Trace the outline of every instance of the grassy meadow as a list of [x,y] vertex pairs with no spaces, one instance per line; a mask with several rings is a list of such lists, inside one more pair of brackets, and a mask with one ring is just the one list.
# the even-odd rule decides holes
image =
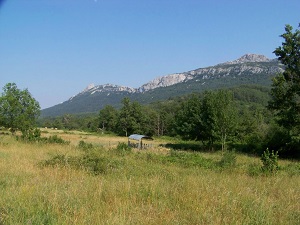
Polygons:
[[107,136],[98,136],[80,132],[44,131],[43,136],[56,135],[71,143],[67,144],[45,143],[28,143],[20,141],[9,135],[0,134],[0,224],[161,224],[300,224],[300,163],[286,160],[279,160],[280,170],[275,174],[265,174],[260,172],[261,163],[260,159],[236,153],[233,158],[227,157],[227,162],[222,152],[184,152],[171,150],[158,144],[166,144],[168,140],[154,140],[154,147],[147,150],[120,148],[118,143],[127,142],[126,138]]

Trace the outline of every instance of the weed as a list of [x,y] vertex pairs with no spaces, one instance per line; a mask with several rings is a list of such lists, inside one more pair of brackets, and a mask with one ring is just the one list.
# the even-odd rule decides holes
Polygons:
[[264,152],[261,157],[261,160],[263,164],[262,169],[263,172],[268,173],[276,173],[279,168],[278,163],[278,152],[275,152],[275,154],[273,149],[271,153],[270,154],[268,147]]
[[56,135],[51,136],[47,138],[45,137],[41,137],[41,130],[36,128],[32,130],[23,131],[21,136],[16,136],[17,141],[21,140],[27,142],[32,142],[45,143],[49,143],[54,144],[52,143],[61,144],[66,144],[66,145],[70,144],[70,141],[66,141],[64,140],[60,137]]
[[67,156],[63,154],[60,154],[56,155],[50,159],[42,161],[39,165],[44,166],[54,166],[58,165],[61,166],[65,166],[67,164],[68,158],[69,157],[65,157]]
[[27,130],[22,132],[22,134],[21,138],[24,140],[31,142],[36,141],[40,141],[41,139],[41,130],[37,128],[36,128],[32,130]]
[[236,166],[236,155],[235,151],[225,151],[223,154],[222,158],[221,159],[218,163],[218,165],[222,168],[231,168]]
[[257,176],[261,175],[262,171],[260,165],[255,163],[251,163],[253,164],[249,164],[248,169],[248,175],[253,176]]
[[300,163],[291,163],[289,164],[282,169],[284,170],[291,176],[296,176],[298,175],[299,177],[300,173]]
[[52,135],[54,136],[50,136],[47,140],[48,143],[64,144],[68,145],[69,143],[70,145],[70,141],[66,141],[64,140],[60,137],[56,135]]
[[79,142],[79,143],[77,147],[82,150],[86,151],[89,150],[94,149],[94,147],[92,143],[87,143],[82,140],[80,141]]
[[123,142],[119,142],[117,146],[114,150],[115,153],[120,156],[124,156],[130,154],[132,152],[132,148],[127,145],[127,144]]
[[207,168],[212,168],[213,166],[213,161],[209,159],[207,159],[203,157],[198,153],[190,152],[184,152],[172,150],[169,155],[165,156],[163,160],[171,163],[175,163],[181,165],[185,167],[192,167],[197,166]]
[[63,166],[61,167],[69,166],[72,168],[77,169],[81,169],[89,171],[96,175],[108,173],[110,171],[119,167],[120,163],[120,162],[101,155],[100,156],[99,152],[94,151],[90,151],[80,156],[68,156],[61,154],[56,155],[50,159],[40,162],[40,166]]
[[101,174],[105,174],[113,170],[118,168],[120,164],[119,161],[114,160],[107,157],[101,156],[98,154],[94,152],[91,153],[83,155],[85,156],[80,157],[76,163],[78,163],[79,167],[82,167],[88,170],[94,174],[97,175]]

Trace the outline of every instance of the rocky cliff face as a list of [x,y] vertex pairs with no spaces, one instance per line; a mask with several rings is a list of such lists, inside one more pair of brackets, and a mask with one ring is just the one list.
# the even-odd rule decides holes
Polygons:
[[226,64],[238,64],[250,62],[270,62],[271,60],[267,58],[267,57],[263,55],[253,54],[246,54],[241,57],[233,61],[228,61],[230,62],[223,63],[223,65]]
[[93,95],[96,93],[107,93],[108,96],[111,93],[123,93],[121,92],[128,93],[135,93],[137,90],[138,89],[122,86],[110,84],[99,85],[89,84],[84,90],[78,94],[70,98],[68,101],[71,101],[73,98],[78,97],[82,95],[88,94]]
[[[273,60],[269,59],[263,55],[251,54],[245,54],[245,55],[236,60],[223,63],[219,64],[215,66],[205,68],[201,68],[194,70],[182,73],[178,73],[165,76],[157,78],[145,84],[139,88],[139,91],[142,92],[154,89],[160,87],[165,87],[184,82],[194,79],[209,79],[214,78],[225,77],[230,75],[239,76],[245,74],[275,74],[283,72],[283,68],[278,66],[277,60]],[[274,61],[274,66],[267,65],[262,64],[264,63],[270,63]]]
[[138,88],[134,88],[110,84],[98,85],[91,84],[87,86],[84,90],[77,95],[69,99],[70,100],[79,95],[88,94],[92,95],[96,93],[125,93],[142,93],[161,87],[167,87],[176,84],[186,82],[193,79],[196,81],[205,80],[230,76],[235,77],[244,75],[259,74],[275,74],[283,72],[283,67],[279,65],[277,60],[273,60],[269,59],[263,55],[251,54],[247,54],[235,60],[219,64],[218,65],[204,68],[201,68],[182,73],[177,73],[159,77],[145,84]]
[[[167,87],[176,84],[186,82],[193,79],[197,79],[197,81],[201,79],[205,80],[206,79],[225,77],[230,75],[239,76],[247,74],[249,75],[254,74],[275,74],[283,72],[283,68],[279,66],[277,60],[273,60],[269,59],[263,55],[251,54],[246,54],[241,57],[235,60],[219,64],[215,66],[193,70],[187,72],[179,73],[172,74],[156,78],[138,88],[125,87],[123,86],[108,84],[95,86],[94,84],[91,84],[83,90],[80,94],[88,93],[93,94],[97,92],[114,92],[141,93],[161,87]],[[263,63],[270,63],[274,61],[274,65],[266,65]]]
[[141,92],[150,91],[148,90],[154,89],[160,87],[164,87],[173,85],[179,83],[184,82],[193,78],[193,76],[189,74],[185,73],[180,73],[176,74],[173,74],[161,77],[159,77],[143,85],[139,88],[137,89]]

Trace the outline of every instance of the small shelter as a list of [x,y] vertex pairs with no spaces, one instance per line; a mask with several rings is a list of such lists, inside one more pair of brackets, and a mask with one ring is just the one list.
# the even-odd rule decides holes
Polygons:
[[[143,144],[143,139],[152,140],[153,140],[153,138],[145,135],[135,134],[133,134],[128,137],[128,146],[130,147],[134,147],[140,149],[145,149],[150,146],[147,144]],[[136,142],[131,142],[131,140],[138,141]]]

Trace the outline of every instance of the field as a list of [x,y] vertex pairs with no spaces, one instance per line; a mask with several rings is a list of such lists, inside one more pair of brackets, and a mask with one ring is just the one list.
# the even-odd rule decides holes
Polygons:
[[265,174],[260,171],[261,163],[260,159],[236,153],[234,157],[236,161],[229,157],[229,164],[223,163],[225,158],[222,152],[189,152],[173,151],[165,147],[158,146],[169,142],[165,140],[155,140],[153,148],[146,150],[130,150],[118,143],[127,142],[126,138],[106,136],[97,136],[80,132],[44,131],[43,136],[50,136],[55,134],[70,142],[69,144],[45,143],[28,143],[20,141],[9,135],[0,134],[0,224],[161,224],[300,224],[300,163],[279,159],[280,170],[275,174]]

